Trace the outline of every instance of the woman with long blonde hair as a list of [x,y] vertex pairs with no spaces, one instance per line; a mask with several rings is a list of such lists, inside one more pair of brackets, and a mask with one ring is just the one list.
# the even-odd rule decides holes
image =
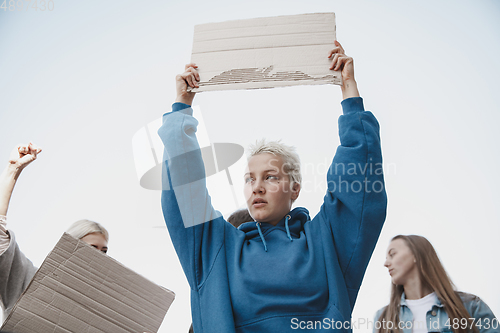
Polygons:
[[374,333],[425,333],[429,332],[478,333],[500,332],[500,323],[487,305],[477,296],[470,294],[456,291],[452,282],[441,263],[434,248],[426,238],[418,235],[397,235],[391,241],[387,250],[386,260],[384,264],[388,269],[392,279],[392,286],[389,304],[377,312],[374,324]]

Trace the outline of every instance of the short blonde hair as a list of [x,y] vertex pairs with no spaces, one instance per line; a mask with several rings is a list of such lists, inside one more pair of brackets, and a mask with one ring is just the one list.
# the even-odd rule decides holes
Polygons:
[[85,219],[83,219],[73,223],[66,232],[75,238],[80,239],[91,233],[98,233],[102,234],[107,242],[109,241],[109,235],[107,230],[103,226],[96,222]]
[[291,184],[297,183],[300,185],[302,180],[300,163],[300,159],[297,153],[295,147],[286,145],[282,143],[281,144],[281,140],[275,141],[266,141],[266,139],[260,139],[254,144],[249,146],[248,159],[249,159],[253,156],[264,153],[268,153],[272,154],[276,156],[280,156],[283,160],[283,172],[289,176]]

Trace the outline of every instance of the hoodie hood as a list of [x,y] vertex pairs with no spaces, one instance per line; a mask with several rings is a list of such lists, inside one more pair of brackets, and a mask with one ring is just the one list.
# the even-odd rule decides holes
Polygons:
[[301,207],[297,207],[284,216],[276,226],[265,222],[247,222],[242,224],[238,229],[246,233],[245,238],[248,240],[260,237],[264,245],[265,250],[267,251],[267,245],[265,239],[265,235],[277,228],[286,232],[291,242],[295,238],[299,237],[305,223],[310,220],[309,211],[305,208]]

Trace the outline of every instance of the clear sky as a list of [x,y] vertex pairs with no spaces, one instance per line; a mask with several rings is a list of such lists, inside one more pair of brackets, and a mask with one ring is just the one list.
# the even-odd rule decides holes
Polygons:
[[[16,234],[22,251],[39,266],[66,228],[75,220],[86,218],[100,222],[110,230],[109,255],[153,281],[174,291],[177,296],[159,332],[187,332],[190,323],[189,288],[163,223],[159,192],[139,187],[131,141],[137,131],[168,111],[175,97],[174,77],[190,59],[194,25],[236,19],[318,12],[336,12],[337,38],[355,61],[356,78],[367,109],[373,111],[380,123],[389,202],[387,220],[362,284],[352,319],[372,319],[376,310],[388,303],[390,279],[383,264],[389,239],[399,233],[424,235],[432,242],[458,289],[480,295],[496,314],[500,314],[499,258],[500,210],[499,142],[500,102],[493,97],[499,90],[500,64],[500,0],[460,1],[338,1],[334,0],[286,1],[99,1],[52,0],[52,11],[23,7],[22,11],[0,10],[0,157],[6,161],[14,145],[31,141],[44,148],[38,159],[23,172],[10,205],[8,225]],[[201,93],[194,102],[200,106],[211,142],[233,142],[245,147],[260,137],[279,139],[296,146],[307,171],[303,179],[308,184],[295,204],[307,207],[313,216],[318,210],[326,187],[324,175],[339,142],[336,121],[341,112],[339,86],[325,85],[242,91]],[[354,332],[369,332],[364,326]]]

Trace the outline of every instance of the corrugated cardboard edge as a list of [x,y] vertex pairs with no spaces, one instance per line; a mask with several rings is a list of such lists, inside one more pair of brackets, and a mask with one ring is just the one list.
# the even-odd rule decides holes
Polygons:
[[[52,256],[51,255],[55,254],[61,243],[63,243],[69,240],[74,241],[77,247],[85,246],[93,251],[97,251],[93,255],[104,256],[108,260],[113,261],[115,265],[118,265],[129,271],[134,274],[138,277],[149,282],[150,284],[155,286],[161,288],[165,293],[171,300],[168,305],[164,309],[162,316],[163,320],[168,310],[173,302],[175,298],[175,293],[172,291],[162,286],[158,285],[141,275],[131,270],[116,260],[94,249],[89,245],[81,240],[77,239],[66,233],[64,233],[52,251],[51,251],[37,271],[25,290],[19,299],[16,303],[11,312],[5,319],[0,331],[4,330],[7,325],[8,327],[9,320],[14,314],[26,293],[28,293],[34,281],[38,281],[38,279],[42,273],[40,273],[42,267],[49,261]],[[154,331],[158,329],[162,322],[161,320],[154,329]]]

